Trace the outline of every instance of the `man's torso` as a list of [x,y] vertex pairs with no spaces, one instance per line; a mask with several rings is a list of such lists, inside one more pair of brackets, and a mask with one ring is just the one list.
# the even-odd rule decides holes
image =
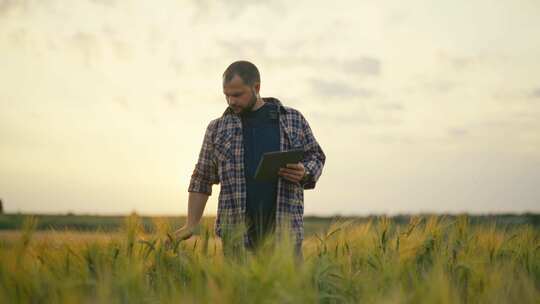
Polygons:
[[256,181],[254,177],[256,169],[263,154],[267,152],[280,151],[280,134],[277,105],[270,103],[264,103],[264,105],[255,111],[249,112],[242,115],[242,128],[244,152],[244,167],[246,183],[246,222],[251,240],[256,243],[264,236],[272,232],[275,222],[276,203],[277,193],[277,180],[273,182]]
[[[226,113],[211,123],[213,131],[212,145],[217,168],[219,181],[221,185],[216,222],[216,233],[221,236],[224,229],[245,223],[248,206],[248,199],[246,173],[249,174],[244,161],[245,153],[242,122],[240,116]],[[280,178],[276,186],[275,213],[275,224],[277,230],[284,224],[293,235],[298,243],[303,239],[303,187]],[[293,109],[282,106],[276,98],[263,98],[266,102],[278,106],[279,146],[280,152],[304,147],[304,137],[300,113]],[[245,233],[244,242],[249,244],[249,236]]]

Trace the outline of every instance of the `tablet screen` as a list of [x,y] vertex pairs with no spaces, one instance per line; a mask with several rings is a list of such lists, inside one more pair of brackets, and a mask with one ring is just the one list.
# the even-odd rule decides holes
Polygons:
[[255,176],[255,180],[260,181],[276,181],[278,178],[278,172],[280,168],[284,167],[288,164],[295,164],[303,160],[304,153],[304,149],[294,149],[296,150],[282,151],[264,153],[260,161],[256,170]]

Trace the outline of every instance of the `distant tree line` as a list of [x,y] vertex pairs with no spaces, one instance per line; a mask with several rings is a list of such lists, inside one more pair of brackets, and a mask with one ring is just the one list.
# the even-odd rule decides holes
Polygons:
[[[75,215],[73,213],[66,215],[34,215],[38,218],[37,230],[43,230],[54,229],[58,230],[69,229],[87,231],[115,231],[123,226],[126,218],[125,216]],[[534,213],[525,213],[521,214],[500,214],[478,215],[468,215],[471,224],[482,224],[486,223],[507,226],[527,224],[540,229],[540,214]],[[371,220],[377,220],[378,215],[360,216],[336,216],[329,217],[305,216],[304,221],[307,234],[329,227],[332,222],[348,220],[359,223]],[[0,230],[5,229],[20,229],[25,218],[32,214],[16,213],[4,214],[0,216]],[[396,215],[387,217],[397,225],[406,225],[409,221],[412,215]],[[175,229],[179,227],[185,222],[185,216],[160,217],[167,220]],[[145,230],[149,232],[154,230],[154,218],[146,216],[141,216],[142,225]],[[458,215],[430,214],[422,214],[418,216],[428,218],[433,215],[441,216],[450,220],[455,220]]]

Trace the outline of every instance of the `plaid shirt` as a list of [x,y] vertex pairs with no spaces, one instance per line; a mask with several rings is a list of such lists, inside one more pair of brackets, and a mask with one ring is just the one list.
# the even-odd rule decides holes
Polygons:
[[[217,215],[215,225],[215,233],[222,238],[223,230],[245,222],[246,206],[246,184],[244,172],[244,152],[241,119],[228,107],[221,117],[211,121],[207,127],[197,163],[191,177],[188,191],[201,193],[212,194],[212,185],[220,183],[222,188],[219,194]],[[280,101],[274,98],[268,97],[263,101],[277,104],[279,109],[280,141],[281,151],[299,148],[303,148],[305,152],[302,163],[309,174],[309,180],[302,185],[291,182],[280,177],[278,181],[277,191],[276,230],[278,236],[286,226],[291,238],[298,244],[302,242],[304,234],[303,222],[304,202],[304,189],[313,189],[322,172],[325,161],[325,155],[315,138],[307,121],[299,111],[282,105]],[[243,236],[244,245],[249,242],[247,232]]]

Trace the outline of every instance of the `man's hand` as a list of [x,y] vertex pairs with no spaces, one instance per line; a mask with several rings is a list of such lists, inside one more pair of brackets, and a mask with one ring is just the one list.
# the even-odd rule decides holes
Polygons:
[[193,231],[194,229],[185,225],[184,226],[175,231],[173,235],[174,239],[181,241],[188,239],[193,235]]
[[280,168],[278,175],[284,178],[289,181],[296,183],[298,183],[301,181],[305,174],[305,169],[302,163],[300,162],[296,164],[287,164],[287,168]]
[[165,246],[168,247],[175,247],[180,242],[188,239],[193,235],[193,231],[194,229],[185,225],[177,230],[173,232],[171,236],[168,232],[167,234],[167,238],[165,241]]

